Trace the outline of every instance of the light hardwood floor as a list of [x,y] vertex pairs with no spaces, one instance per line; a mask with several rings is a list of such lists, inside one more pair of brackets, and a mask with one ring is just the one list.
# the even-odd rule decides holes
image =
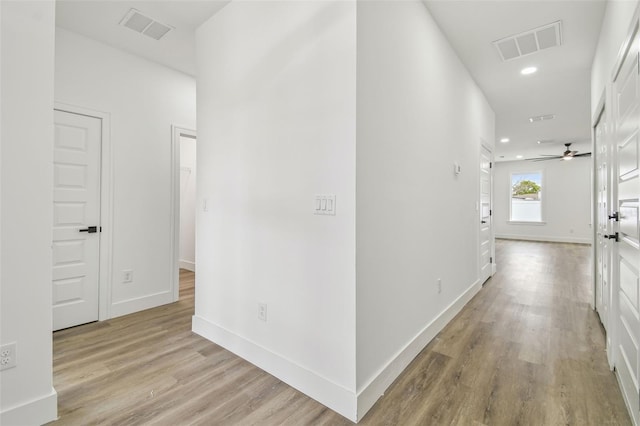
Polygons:
[[[604,349],[604,335],[595,312],[591,310],[589,247],[581,245],[497,240],[496,256],[498,272],[460,314],[423,350],[360,423],[366,425],[631,425],[615,376],[608,370]],[[193,310],[194,274],[181,270],[180,302],[100,323],[94,323],[54,333],[54,384],[58,393],[60,419],[54,425],[129,425],[144,424],[167,425],[346,425],[352,423],[233,354],[190,332]]]

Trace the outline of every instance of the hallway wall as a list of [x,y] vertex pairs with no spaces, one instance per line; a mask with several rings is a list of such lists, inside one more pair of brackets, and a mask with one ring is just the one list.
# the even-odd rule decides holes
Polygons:
[[[360,418],[397,375],[479,289],[479,214],[475,207],[479,197],[479,160],[481,141],[493,146],[495,113],[421,1],[378,1],[358,3],[357,134],[356,246],[357,284],[357,380]],[[460,165],[461,173],[456,175],[453,169],[454,162]]]
[[[494,141],[494,114],[483,95],[420,1],[402,2],[232,2],[198,29],[198,205],[210,206],[198,212],[197,295],[192,330],[238,354],[352,420],[360,419],[417,353],[480,288],[478,243],[479,156],[481,141]],[[314,215],[314,194],[336,194],[336,216]],[[259,319],[258,304],[268,304],[266,322]],[[464,170],[458,177],[453,172],[454,161]],[[442,278],[442,292],[437,292],[437,278]]]
[[52,263],[51,244],[53,208],[52,204],[53,144],[54,1],[0,1],[0,80],[1,106],[0,207],[0,344],[16,343],[17,366],[0,372],[0,425],[22,425],[43,424],[57,418],[57,395],[52,384]]
[[[305,1],[301,2],[232,2],[197,29],[198,61],[198,206],[207,200],[208,211],[199,210],[197,217],[197,268],[194,331],[225,347],[346,416],[355,419],[355,208],[356,2]],[[335,194],[336,215],[315,215],[315,194]],[[267,304],[266,322],[258,318],[259,303]]]
[[[502,238],[591,244],[592,238],[591,215],[591,158],[576,158],[570,161],[553,160],[540,162],[514,161],[495,163],[494,190],[494,223],[496,238]],[[542,207],[544,224],[509,223],[510,217],[511,187],[511,173],[530,172],[543,171]]]
[[[189,76],[61,28],[56,28],[55,101],[109,113],[111,124],[113,216],[113,257],[111,299],[109,303],[112,317],[122,315],[173,301],[171,274],[170,190],[171,166],[171,125],[175,124],[188,128],[195,128],[195,80]],[[133,283],[122,283],[122,270],[133,269]]]
[[627,35],[631,24],[631,20],[640,1],[636,0],[612,0],[608,1],[597,47],[594,57],[591,76],[591,108],[592,116],[596,113],[596,109],[604,90],[611,82],[611,75],[615,63],[618,57],[619,50]]

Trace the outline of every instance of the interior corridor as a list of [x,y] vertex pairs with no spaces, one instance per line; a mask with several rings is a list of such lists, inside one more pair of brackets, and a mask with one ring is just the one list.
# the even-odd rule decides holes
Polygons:
[[[608,370],[604,348],[604,334],[596,314],[591,308],[590,247],[585,245],[496,240],[497,273],[451,323],[427,346],[361,421],[362,425],[558,425],[631,425],[614,373]],[[94,323],[54,333],[54,384],[59,396],[59,424],[259,425],[287,425],[352,424],[342,417],[238,357],[191,332],[194,295],[194,274],[182,269],[180,302],[103,322]]]

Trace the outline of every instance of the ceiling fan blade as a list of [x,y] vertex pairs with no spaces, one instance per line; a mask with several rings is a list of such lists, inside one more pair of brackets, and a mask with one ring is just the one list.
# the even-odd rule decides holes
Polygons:
[[540,154],[540,157],[558,157],[558,155],[552,154],[554,155],[550,154]]
[[544,161],[556,159],[560,159],[563,157],[561,156],[552,156],[554,157],[540,158],[531,158],[525,159],[528,161]]
[[573,155],[573,157],[589,156],[591,156],[591,153],[589,152],[587,153],[585,153]]

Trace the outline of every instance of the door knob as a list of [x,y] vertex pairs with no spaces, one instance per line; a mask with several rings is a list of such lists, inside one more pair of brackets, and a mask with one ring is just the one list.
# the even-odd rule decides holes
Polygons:
[[84,229],[80,229],[79,232],[96,233],[98,232],[97,227],[98,226],[90,226]]
[[609,215],[608,216],[609,220],[614,219],[615,221],[619,221],[619,212],[615,212]]
[[614,233],[616,234],[604,235],[604,238],[611,239],[611,240],[615,240],[617,243],[619,240],[619,234],[618,232]]
[[483,224],[484,224],[488,223],[484,220],[481,220],[482,225]]

